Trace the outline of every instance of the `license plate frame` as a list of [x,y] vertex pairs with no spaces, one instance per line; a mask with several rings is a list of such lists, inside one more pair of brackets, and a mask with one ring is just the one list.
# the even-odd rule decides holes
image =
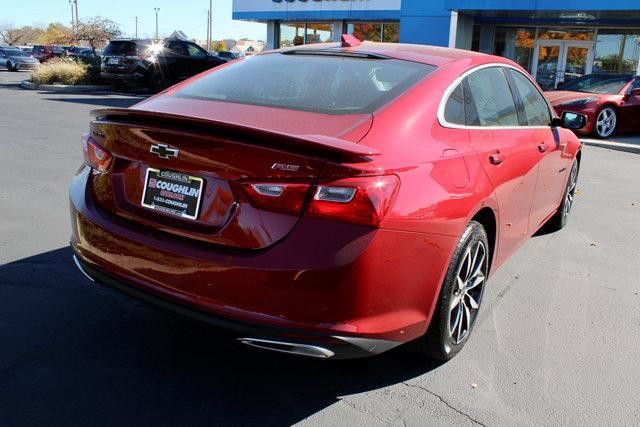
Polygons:
[[[174,216],[191,220],[197,220],[199,213],[203,195],[204,182],[203,178],[175,171],[148,167],[145,175],[141,206],[150,209]],[[149,180],[155,180],[153,183]]]

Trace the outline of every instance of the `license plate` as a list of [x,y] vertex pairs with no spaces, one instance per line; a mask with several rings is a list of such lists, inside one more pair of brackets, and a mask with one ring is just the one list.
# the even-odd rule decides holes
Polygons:
[[202,195],[203,179],[201,178],[184,174],[178,172],[148,168],[146,174],[144,190],[141,202],[142,206],[180,217],[194,220],[197,219]]
[[111,57],[107,59],[107,64],[110,65],[115,65],[119,64],[120,61],[119,58],[115,57]]

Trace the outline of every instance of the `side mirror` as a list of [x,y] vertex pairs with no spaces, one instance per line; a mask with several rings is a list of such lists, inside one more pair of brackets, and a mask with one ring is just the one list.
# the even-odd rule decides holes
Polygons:
[[576,130],[585,127],[587,123],[587,116],[583,114],[574,112],[564,111],[566,112],[562,112],[560,119],[554,119],[552,124],[555,126],[559,126],[568,129]]
[[640,96],[640,88],[635,88],[630,91],[630,95],[633,96]]

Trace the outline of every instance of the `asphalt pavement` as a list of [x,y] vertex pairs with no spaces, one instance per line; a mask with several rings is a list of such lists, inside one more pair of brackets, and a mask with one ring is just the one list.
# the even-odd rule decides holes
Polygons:
[[226,340],[210,330],[89,283],[75,268],[68,245],[69,230],[67,186],[82,161],[80,135],[87,130],[90,109],[105,106],[130,106],[143,98],[105,93],[59,95],[20,89],[16,83],[27,75],[1,71],[0,76],[0,350],[0,421],[4,425],[246,425],[335,424],[364,425],[533,425],[620,425],[637,423],[640,416],[640,173],[640,155],[585,146],[575,207],[569,225],[561,232],[534,236],[488,282],[480,317],[472,338],[461,354],[449,363],[439,364],[399,349],[371,359],[338,362],[310,360],[249,349]]

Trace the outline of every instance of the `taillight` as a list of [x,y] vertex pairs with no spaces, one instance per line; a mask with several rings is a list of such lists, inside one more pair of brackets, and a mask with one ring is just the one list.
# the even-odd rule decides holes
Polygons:
[[252,205],[259,209],[295,215],[300,215],[308,199],[305,216],[312,218],[371,226],[378,226],[388,212],[392,205],[399,186],[399,178],[393,175],[351,178],[329,181],[323,181],[315,186],[305,183],[263,182],[245,182],[241,184]]
[[311,185],[304,183],[290,183],[246,182],[241,184],[246,193],[249,198],[251,204],[257,208],[272,211],[295,215],[300,215],[302,211],[308,190]]
[[306,212],[307,217],[372,226],[377,226],[389,211],[392,205],[399,186],[399,178],[393,174],[383,176],[352,178],[344,179],[328,182],[322,182],[316,187],[313,198],[310,202]]
[[100,172],[106,172],[110,164],[112,157],[110,153],[96,143],[89,134],[85,134],[82,138],[83,155],[85,164]]

